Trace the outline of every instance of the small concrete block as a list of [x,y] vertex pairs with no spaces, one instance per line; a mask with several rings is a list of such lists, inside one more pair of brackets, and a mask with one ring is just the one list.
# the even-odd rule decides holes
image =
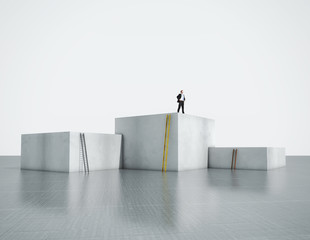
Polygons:
[[234,160],[232,158],[233,149],[237,149],[236,169],[263,170],[268,170],[276,168],[284,167],[286,164],[285,148],[261,147],[243,147],[239,148],[225,147],[210,147],[209,150],[209,168],[222,168],[231,169],[232,160],[234,166]]
[[[56,133],[24,134],[22,135],[21,156],[21,169],[50,171],[67,172],[76,172],[81,170],[81,152],[80,133],[76,132],[60,132]],[[110,169],[118,169],[120,166],[121,140],[122,135],[94,133],[85,133],[85,140],[87,149],[89,168],[90,171]]]

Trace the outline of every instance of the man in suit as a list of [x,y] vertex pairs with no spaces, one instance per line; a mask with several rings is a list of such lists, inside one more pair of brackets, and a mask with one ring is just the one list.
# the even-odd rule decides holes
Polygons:
[[185,95],[183,94],[183,90],[181,90],[177,97],[177,102],[179,103],[177,112],[179,113],[180,108],[182,107],[182,112],[184,115],[184,109]]

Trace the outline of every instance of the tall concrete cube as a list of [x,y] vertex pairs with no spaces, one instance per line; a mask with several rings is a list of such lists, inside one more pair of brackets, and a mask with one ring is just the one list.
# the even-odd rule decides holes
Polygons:
[[[57,133],[23,134],[21,144],[21,169],[50,171],[67,172],[75,172],[83,170],[83,161],[81,158],[81,148],[80,133],[76,132],[59,132]],[[118,169],[120,166],[121,140],[121,135],[94,133],[85,133],[85,140],[88,158],[89,169],[90,171],[110,169]]]
[[[166,124],[166,118],[167,114],[158,114],[154,115],[138,116],[118,118],[115,119],[115,133],[122,134],[123,138],[122,158],[123,168],[128,169],[162,170],[162,166],[164,149],[164,144]],[[171,113],[170,128],[167,162],[167,171],[179,171],[206,168],[208,167],[208,147],[215,145],[215,138],[214,134],[215,124],[214,120],[185,114]]]
[[[268,170],[283,167],[287,164],[286,163],[285,148],[265,147],[243,147],[239,148],[225,147],[210,147],[209,150],[209,168],[223,168],[230,169],[233,163],[233,169],[236,165],[236,169],[259,170]],[[236,158],[233,158],[233,149],[237,149],[237,154]]]

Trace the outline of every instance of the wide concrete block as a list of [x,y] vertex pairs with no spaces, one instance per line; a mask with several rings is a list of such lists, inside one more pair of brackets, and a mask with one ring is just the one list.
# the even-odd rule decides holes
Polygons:
[[209,150],[209,168],[224,168],[229,169],[231,168],[232,158],[233,149],[237,149],[236,169],[261,170],[268,170],[285,166],[286,164],[285,148],[261,147],[243,147],[239,148],[225,147],[210,147]]
[[[161,170],[162,166],[165,134],[166,114],[159,114],[155,115],[138,116],[119,118],[115,118],[115,133],[122,134],[123,138],[122,158],[123,168],[130,169]],[[185,114],[171,113],[170,131],[167,162],[167,171],[179,171],[206,168],[208,167],[208,147],[215,145],[215,138],[214,134],[215,124],[214,120]]]
[[[56,133],[23,134],[21,138],[21,169],[67,172],[76,172],[83,169],[83,162],[81,158],[81,148],[80,133],[76,132],[60,132]],[[90,171],[110,169],[118,169],[120,166],[121,142],[122,135],[94,133],[85,133],[85,140],[87,149],[89,168]]]

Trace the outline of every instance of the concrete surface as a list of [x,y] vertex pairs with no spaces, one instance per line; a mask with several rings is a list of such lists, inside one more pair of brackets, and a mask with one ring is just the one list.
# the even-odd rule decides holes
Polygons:
[[[80,133],[76,132],[60,132],[56,133],[22,134],[21,159],[21,169],[52,171],[67,172],[76,172],[83,169],[80,151]],[[85,133],[85,139],[87,148],[89,167],[90,171],[110,169],[118,169],[120,166],[121,142],[121,135],[94,133]]]
[[[123,145],[122,154],[123,168],[128,169],[162,170],[162,166],[165,132],[166,114],[159,114],[155,115],[138,116],[118,118],[115,119],[115,133],[123,135]],[[215,124],[214,120],[204,118],[185,114],[170,113],[171,115],[170,132],[167,163],[167,171],[179,171],[204,168],[208,167],[208,147],[215,144],[214,132]]]
[[236,148],[228,147],[210,147],[209,150],[209,168],[224,168],[229,169],[231,168],[232,156],[233,149],[238,149],[237,156],[236,165],[236,169],[261,170],[268,170],[286,166],[285,148],[260,147],[240,147]]

